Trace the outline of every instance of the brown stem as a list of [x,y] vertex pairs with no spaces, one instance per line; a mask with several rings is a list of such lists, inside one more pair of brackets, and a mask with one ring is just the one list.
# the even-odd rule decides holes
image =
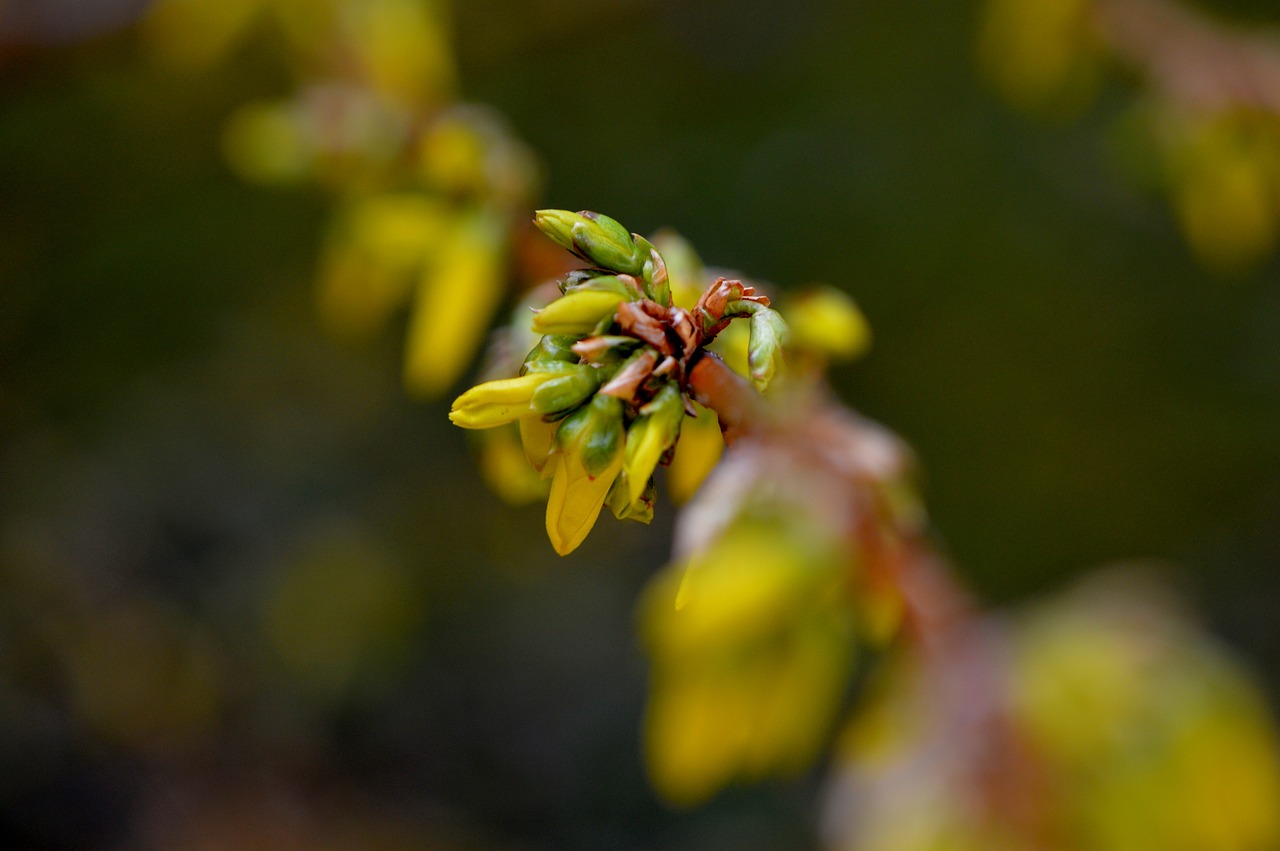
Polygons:
[[726,444],[731,445],[762,419],[763,406],[761,397],[751,384],[727,366],[721,358],[713,353],[703,351],[693,362],[689,369],[687,383],[694,400],[715,412],[718,416]]
[[1102,37],[1121,60],[1136,69],[1172,99],[1186,106],[1205,109],[1220,109],[1235,106],[1251,107],[1280,114],[1280,49],[1273,39],[1238,31],[1167,0],[1094,0],[1095,20]]

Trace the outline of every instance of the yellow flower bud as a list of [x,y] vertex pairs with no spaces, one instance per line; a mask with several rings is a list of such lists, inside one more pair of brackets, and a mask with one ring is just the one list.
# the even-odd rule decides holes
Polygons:
[[628,487],[628,500],[632,505],[643,496],[647,484],[664,452],[677,441],[684,416],[683,402],[679,388],[674,384],[667,384],[649,404],[645,406],[628,431],[625,454],[624,471]]
[[525,458],[536,471],[543,473],[550,455],[554,447],[554,442],[559,423],[548,423],[539,416],[524,416],[519,421],[519,431]]
[[848,360],[860,356],[870,345],[870,327],[854,300],[845,293],[832,287],[823,286],[813,288],[787,301],[784,312],[791,331],[792,344],[797,348],[840,360]]
[[556,300],[533,316],[533,329],[544,334],[582,336],[590,333],[604,320],[612,315],[622,301],[626,300],[625,296],[616,292],[604,290],[575,290]]
[[496,427],[532,415],[531,401],[534,393],[541,385],[560,376],[554,372],[536,372],[515,378],[490,381],[470,388],[454,401],[449,417],[454,424],[467,429],[483,429]]
[[796,529],[742,525],[729,531],[690,565],[665,571],[648,590],[640,611],[644,640],[653,659],[653,688],[646,716],[646,762],[656,790],[672,803],[684,806],[699,804],[735,778],[756,779],[768,774],[800,771],[814,759],[832,724],[851,667],[852,622],[837,592],[841,574],[837,549],[824,548]]

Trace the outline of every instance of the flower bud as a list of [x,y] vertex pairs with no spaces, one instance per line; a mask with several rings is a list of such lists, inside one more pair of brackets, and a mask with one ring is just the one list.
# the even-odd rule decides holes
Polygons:
[[598,395],[564,420],[557,432],[552,460],[552,484],[547,506],[546,528],[553,547],[562,556],[578,547],[594,525],[608,493],[622,466],[623,432],[623,405],[617,398]]
[[549,364],[564,363],[578,363],[579,355],[572,350],[575,341],[574,337],[562,335],[545,335],[540,338],[538,343],[526,356],[521,369],[522,373],[530,371],[537,371]]
[[589,334],[614,314],[619,304],[627,299],[624,295],[608,290],[576,290],[554,301],[545,308],[533,315],[533,330],[546,334],[580,336]]
[[531,408],[540,415],[550,415],[568,411],[579,406],[594,393],[599,385],[599,370],[585,365],[578,365],[570,370],[541,385],[534,391],[531,401]]
[[641,258],[641,267],[640,274],[646,296],[665,307],[671,307],[673,303],[668,274],[665,262],[654,246],[643,237],[635,236],[636,253]]
[[783,351],[788,341],[789,333],[786,323],[778,312],[766,307],[758,307],[751,313],[748,361],[752,381],[761,392],[765,390],[783,364]]
[[632,500],[628,497],[630,490],[622,474],[615,481],[608,495],[608,504],[616,519],[636,521],[647,525],[652,522],[656,497],[656,488],[652,477],[648,480],[640,499]]
[[682,424],[681,433],[665,481],[667,494],[674,503],[681,504],[691,499],[706,478],[718,463],[724,451],[725,446],[717,416],[714,412],[695,403],[698,416]]
[[454,424],[468,429],[482,429],[495,427],[535,413],[531,406],[533,395],[540,386],[557,378],[562,373],[548,372],[532,372],[520,377],[486,382],[467,390],[454,401],[449,417]]
[[642,294],[635,279],[628,275],[602,275],[594,270],[582,270],[589,272],[596,272],[587,276],[577,277],[570,276],[564,283],[564,294],[570,294],[575,292],[588,291],[615,292],[629,300],[639,298]]
[[641,409],[641,414],[632,424],[627,436],[623,469],[628,488],[628,500],[633,503],[640,499],[663,453],[677,441],[685,413],[682,396],[678,386],[673,383],[667,383],[652,400]]
[[535,225],[555,242],[585,260],[603,268],[626,274],[639,275],[649,257],[647,252],[638,249],[632,237],[621,224],[606,216],[588,211],[577,213],[561,210],[542,210],[535,214]]
[[790,327],[793,346],[797,348],[834,359],[849,360],[863,353],[870,344],[870,329],[866,319],[852,298],[842,291],[829,286],[813,288],[796,296],[788,301],[786,307],[787,322]]
[[546,478],[552,472],[545,467],[554,447],[556,434],[559,427],[559,422],[548,422],[539,416],[527,416],[519,419],[519,430],[521,442],[525,457],[529,464]]

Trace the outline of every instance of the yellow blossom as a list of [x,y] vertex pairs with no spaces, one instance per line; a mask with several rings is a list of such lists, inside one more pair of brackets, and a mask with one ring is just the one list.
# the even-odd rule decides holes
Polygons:
[[591,290],[583,289],[569,292],[533,315],[533,328],[541,334],[580,336],[590,333],[601,321],[615,313],[617,306],[627,298],[620,293],[609,290]]
[[407,388],[418,395],[431,396],[440,393],[458,377],[476,350],[502,293],[504,252],[502,227],[493,215],[477,213],[462,221],[423,274],[409,327],[404,375]]
[[532,372],[516,378],[494,380],[477,385],[467,390],[454,401],[449,417],[454,424],[468,429],[485,429],[492,428],[532,416],[531,402],[534,394],[540,386],[559,377],[558,373],[548,372]]
[[787,300],[783,311],[791,331],[792,345],[801,350],[815,353],[824,357],[845,360],[856,358],[866,350],[870,343],[870,327],[854,300],[842,291],[828,286],[811,288]]
[[814,759],[829,730],[850,669],[852,634],[847,611],[839,605],[840,570],[834,552],[787,528],[767,525],[735,527],[687,566],[666,571],[649,590],[641,608],[643,636],[653,660],[653,688],[646,716],[646,760],[655,788],[671,803],[687,807],[701,802],[734,779],[755,780],[769,774],[800,771]]

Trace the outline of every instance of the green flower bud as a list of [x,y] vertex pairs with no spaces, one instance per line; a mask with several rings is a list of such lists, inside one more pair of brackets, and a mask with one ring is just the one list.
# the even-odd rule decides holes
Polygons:
[[591,333],[615,313],[618,305],[627,299],[625,295],[609,290],[579,290],[569,292],[533,315],[533,330],[546,334],[575,336],[580,337]]
[[588,211],[577,213],[561,210],[542,210],[535,214],[535,225],[555,242],[585,260],[603,268],[626,274],[640,275],[648,254],[638,249],[632,237],[621,224],[606,216]]
[[647,483],[639,499],[632,500],[629,495],[630,490],[624,476],[620,475],[615,481],[607,497],[607,501],[611,511],[617,519],[639,522],[647,525],[652,522],[656,498],[656,487],[652,478],[648,479]]
[[673,304],[667,269],[663,258],[649,241],[637,235],[634,239],[637,254],[642,262],[640,273],[645,293],[648,298],[668,308]]
[[540,415],[551,415],[572,410],[580,405],[595,392],[599,384],[598,369],[583,365],[576,367],[562,376],[541,384],[534,392],[531,399],[531,408]]
[[753,383],[761,392],[765,390],[783,365],[783,351],[788,342],[789,332],[786,324],[779,313],[769,308],[757,305],[751,314],[750,335],[748,350],[748,363]]
[[619,456],[624,445],[623,408],[621,401],[613,397],[596,395],[589,402],[570,415],[561,425],[556,436],[556,448],[563,453],[577,456],[588,475],[597,476],[609,467]]
[[576,341],[575,337],[563,335],[548,334],[543,336],[526,357],[521,368],[522,373],[544,369],[554,364],[563,363],[577,364],[580,356],[571,349]]

